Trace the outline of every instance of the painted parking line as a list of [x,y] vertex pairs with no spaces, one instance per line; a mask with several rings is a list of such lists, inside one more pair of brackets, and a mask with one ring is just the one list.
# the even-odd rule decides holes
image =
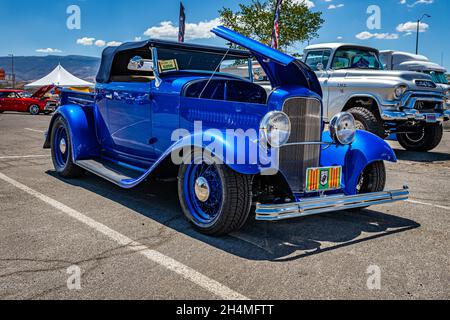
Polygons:
[[165,255],[129,238],[110,228],[59,202],[1,173],[0,174],[0,179],[10,184],[47,204],[103,234],[120,245],[141,254],[148,259],[179,275],[223,299],[234,300],[248,300],[248,298],[220,283],[179,262]]
[[413,204],[417,204],[425,206],[430,206],[446,210],[450,211],[450,207],[439,205],[427,203],[419,201],[409,199],[405,201]]
[[41,158],[50,157],[50,155],[24,155],[22,156],[0,156],[0,160],[5,159],[19,159],[36,158]]
[[34,129],[28,128],[24,128],[24,130],[35,132],[40,133],[45,133],[46,131]]

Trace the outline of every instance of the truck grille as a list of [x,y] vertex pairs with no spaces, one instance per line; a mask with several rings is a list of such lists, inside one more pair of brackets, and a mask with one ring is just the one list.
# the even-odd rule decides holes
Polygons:
[[431,88],[436,88],[437,86],[433,81],[425,80],[415,80],[416,85],[420,87]]
[[295,145],[295,143],[304,142],[321,142],[321,126],[322,122],[321,115],[321,103],[319,100],[310,98],[292,98],[285,101],[283,111],[289,116],[291,123],[291,135],[288,144],[280,149],[280,170],[286,178],[293,192],[298,193],[304,192],[306,188],[306,172],[308,168],[319,167],[321,145]]
[[421,113],[433,113],[437,111],[438,110],[442,109],[442,103],[438,103],[433,101],[417,101],[414,108],[417,110]]

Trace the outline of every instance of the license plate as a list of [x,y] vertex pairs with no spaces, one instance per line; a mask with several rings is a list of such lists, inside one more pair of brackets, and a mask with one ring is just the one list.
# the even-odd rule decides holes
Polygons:
[[334,190],[341,189],[342,167],[333,167],[311,168],[307,169],[307,181],[306,188],[307,192],[321,191]]
[[426,122],[430,123],[434,123],[437,122],[437,118],[435,114],[427,114],[426,117]]

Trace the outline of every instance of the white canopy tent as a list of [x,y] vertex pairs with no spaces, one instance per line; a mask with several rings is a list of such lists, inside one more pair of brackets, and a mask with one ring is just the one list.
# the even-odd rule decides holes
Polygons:
[[46,76],[32,83],[25,85],[26,88],[31,88],[42,87],[50,85],[54,85],[58,87],[69,88],[92,87],[96,86],[94,84],[83,80],[76,77],[70,73],[66,70],[59,64],[53,71]]

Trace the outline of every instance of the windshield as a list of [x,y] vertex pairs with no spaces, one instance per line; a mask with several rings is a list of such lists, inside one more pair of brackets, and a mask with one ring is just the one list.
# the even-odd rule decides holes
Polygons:
[[158,66],[160,74],[172,71],[204,71],[228,73],[239,77],[249,79],[250,75],[251,66],[249,65],[250,61],[248,59],[230,54],[220,54],[205,52],[201,52],[178,49],[164,49],[160,48],[158,51]]
[[430,71],[426,71],[425,73],[429,74],[432,78],[435,83],[440,84],[448,84],[448,81],[444,72]]
[[319,71],[319,70],[327,68],[329,60],[331,55],[331,51],[329,50],[316,50],[318,51],[314,51],[308,52],[305,62],[313,71]]
[[352,48],[342,48],[337,50],[333,59],[332,65],[332,69],[338,70],[339,69],[364,69],[383,70],[383,66],[379,59],[378,55],[376,51],[372,51],[368,49]]

